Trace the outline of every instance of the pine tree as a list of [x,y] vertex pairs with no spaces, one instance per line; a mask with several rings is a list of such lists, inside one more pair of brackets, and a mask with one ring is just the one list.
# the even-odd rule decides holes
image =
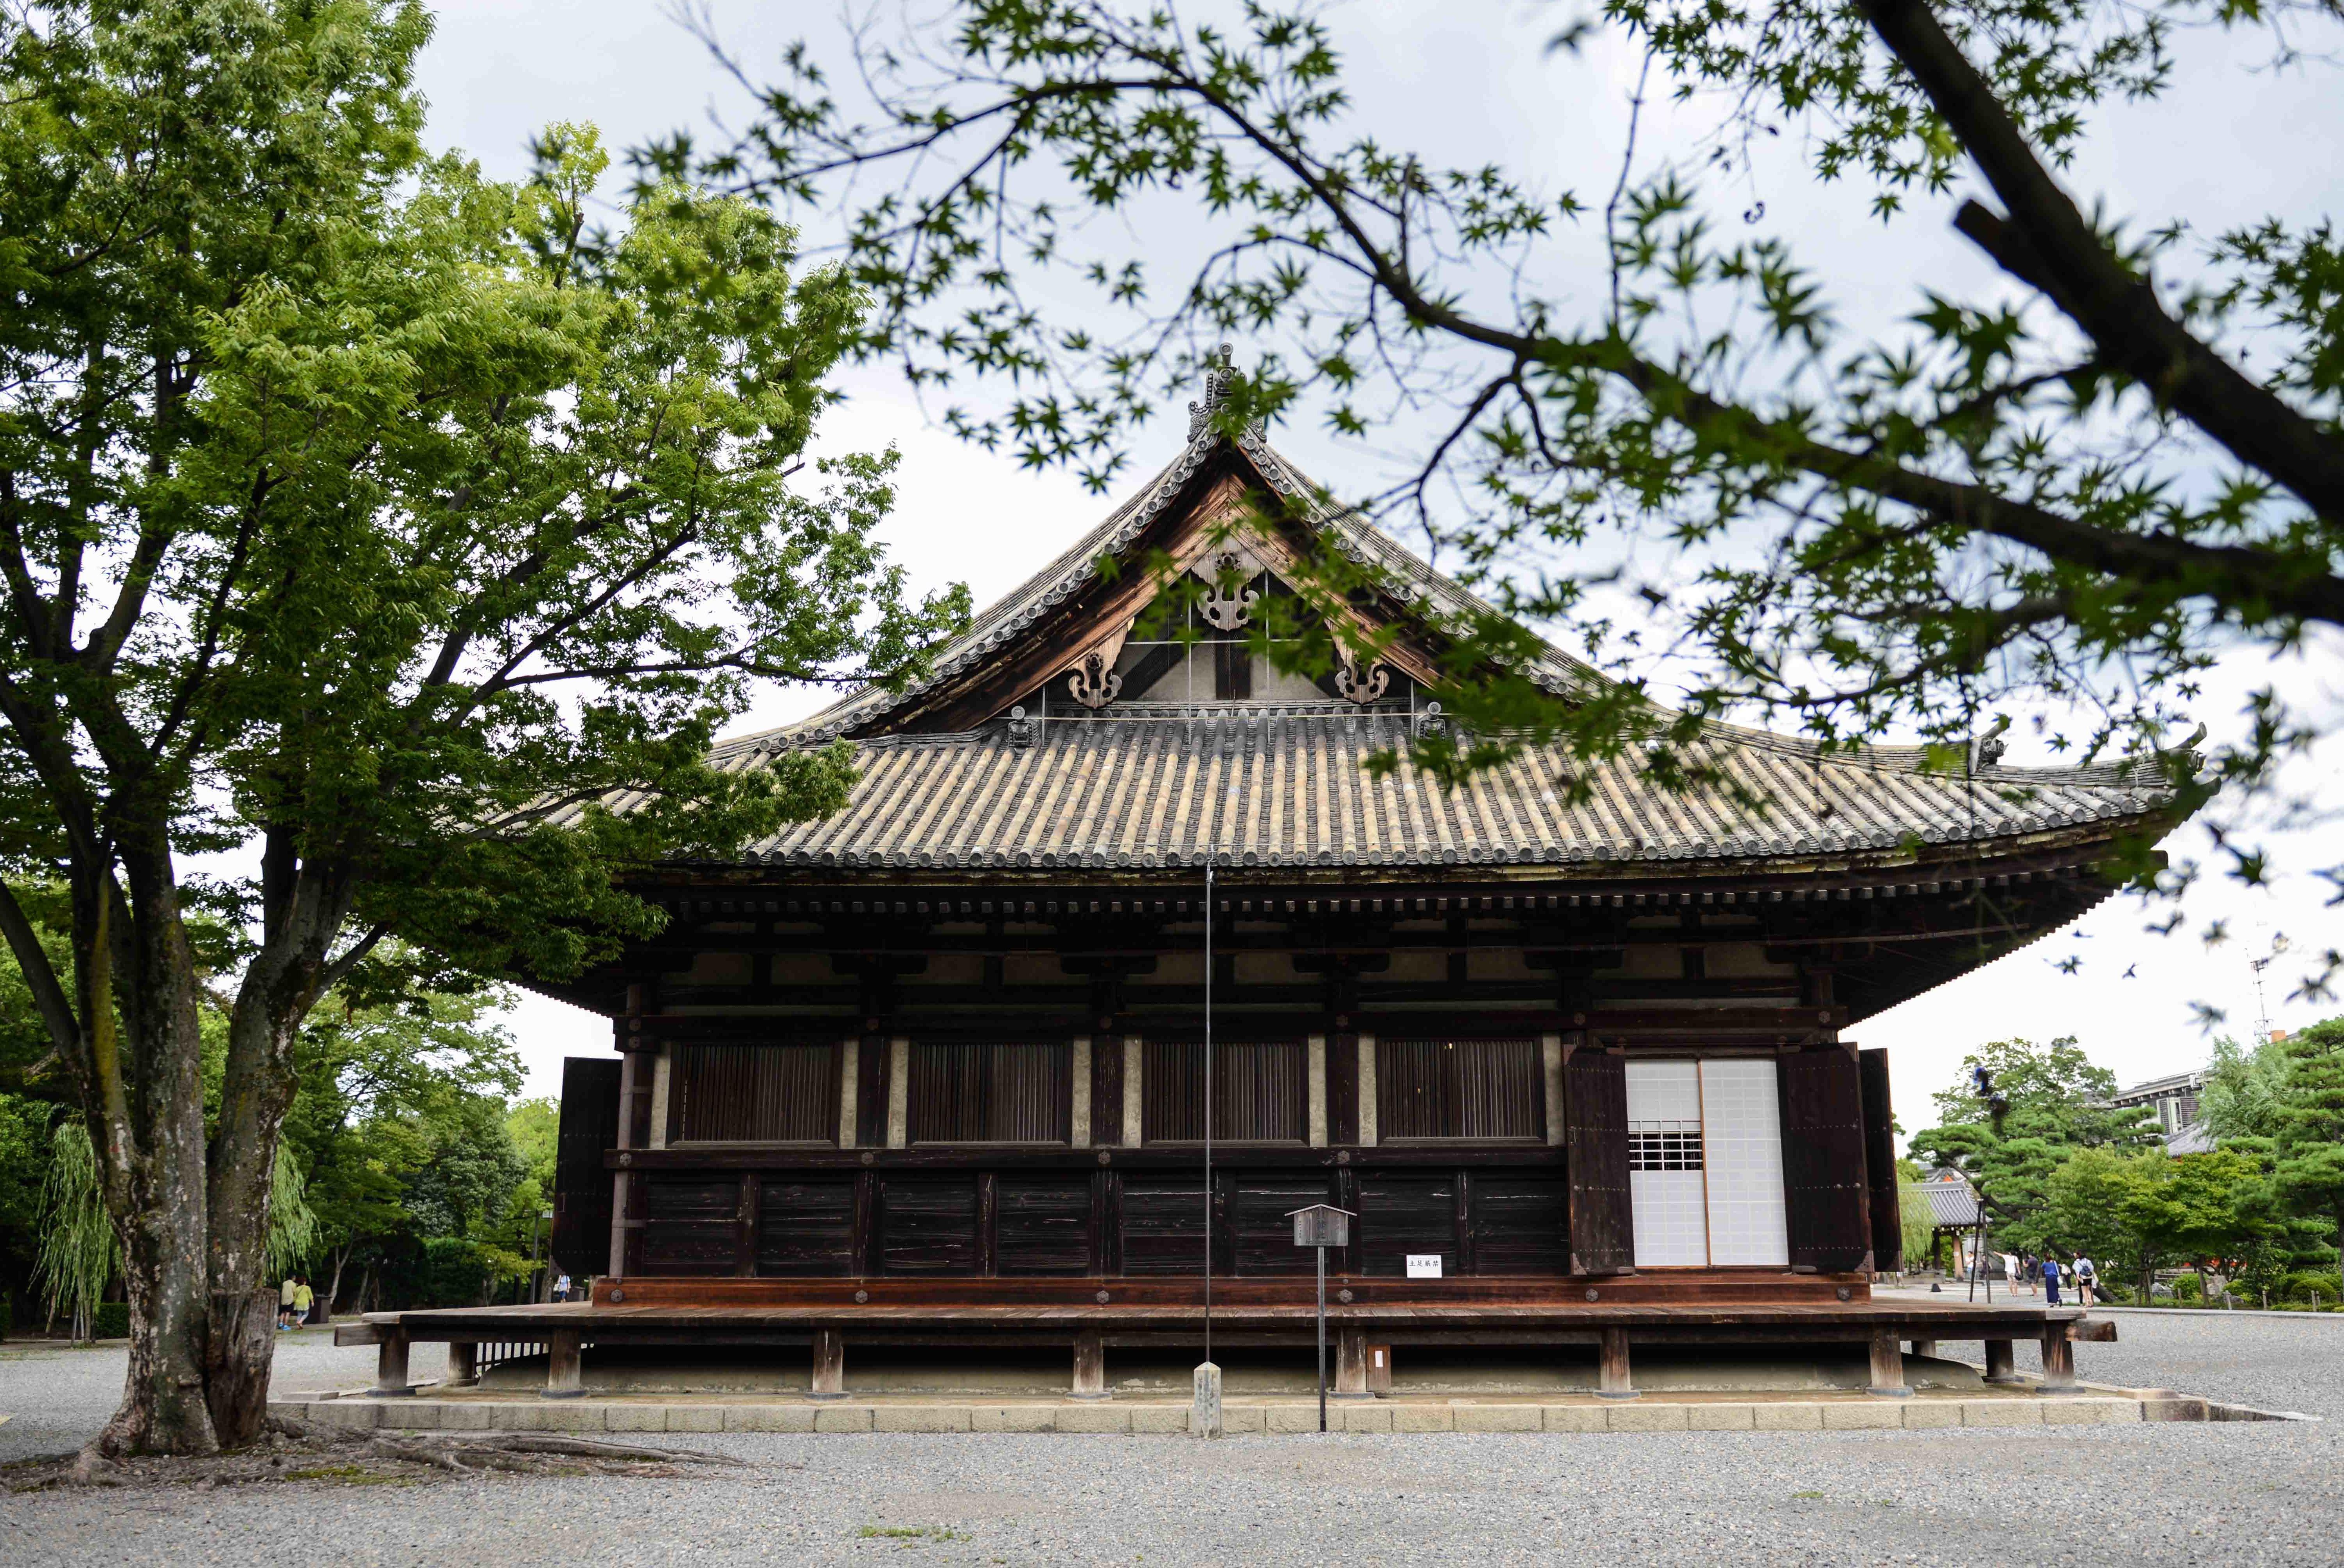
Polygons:
[[2315,1025],[2287,1040],[2288,1074],[2281,1098],[2274,1148],[2274,1180],[2283,1197],[2296,1211],[2334,1220],[2340,1273],[2344,1275],[2344,1017]]

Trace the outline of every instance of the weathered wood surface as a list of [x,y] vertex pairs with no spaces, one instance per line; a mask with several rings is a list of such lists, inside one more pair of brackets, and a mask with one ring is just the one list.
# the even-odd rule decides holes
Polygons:
[[1634,1255],[1628,1149],[1624,1056],[1581,1047],[1570,1056],[1564,1068],[1566,1133],[1564,1149],[1569,1183],[1568,1226],[1571,1270],[1577,1274],[1602,1274],[1633,1270]]
[[[955,1305],[966,1307],[1092,1303],[1103,1290],[1117,1303],[1201,1307],[1204,1285],[1193,1270],[1180,1273],[1132,1277],[971,1276],[768,1280],[728,1278],[664,1279],[642,1277],[597,1282],[594,1300],[606,1303],[619,1291],[624,1303],[713,1307],[836,1304]],[[1590,1279],[1541,1275],[1482,1275],[1427,1280],[1329,1273],[1329,1304],[1587,1303],[1589,1290],[1604,1304],[1719,1304],[1747,1308],[1788,1303],[1835,1305],[1867,1301],[1871,1288],[1862,1276],[1800,1275],[1760,1268],[1723,1268]],[[1308,1306],[1316,1290],[1308,1275],[1217,1276],[1212,1286],[1216,1304]],[[1181,1197],[1197,1203],[1200,1189],[1192,1183]]]
[[604,1270],[610,1259],[613,1186],[604,1158],[618,1142],[621,1064],[617,1057],[571,1057],[564,1060],[552,1208],[551,1252],[558,1267],[583,1280]]
[[1858,1064],[1854,1055],[1837,1045],[1784,1055],[1778,1067],[1789,1255],[1793,1265],[1825,1271],[1849,1271],[1871,1267],[1872,1255],[1862,1098]]
[[[1990,1348],[2023,1335],[2066,1345],[2068,1327],[2082,1312],[2075,1308],[1935,1306],[1903,1303],[1612,1305],[1548,1301],[1462,1306],[1425,1303],[1329,1304],[1329,1325],[1388,1344],[1387,1334],[1414,1329],[1506,1331],[1534,1329],[1559,1338],[1623,1330],[1639,1340],[1748,1338],[1811,1342],[1860,1342],[1924,1337],[1943,1340],[1986,1340]],[[573,1333],[601,1343],[646,1334],[712,1335],[781,1330],[864,1333],[885,1330],[933,1332],[940,1343],[1046,1330],[1069,1333],[1201,1328],[1202,1308],[1116,1303],[966,1306],[829,1303],[721,1307],[628,1303],[416,1310],[369,1315],[369,1323],[417,1339],[526,1340]],[[1288,1330],[1308,1340],[1316,1326],[1311,1305],[1228,1304],[1216,1301],[1216,1337],[1225,1329]]]

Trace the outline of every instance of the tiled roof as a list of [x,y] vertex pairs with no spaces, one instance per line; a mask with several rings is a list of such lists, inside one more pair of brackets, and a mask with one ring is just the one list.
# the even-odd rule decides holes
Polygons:
[[[1374,754],[1406,751],[1408,717],[1330,703],[1173,709],[1139,715],[1051,719],[1023,746],[997,722],[964,735],[883,737],[856,744],[863,775],[844,809],[827,820],[795,825],[743,853],[745,861],[784,866],[951,871],[1201,866],[1209,854],[1223,867],[1531,865],[1592,868],[1626,863],[1684,863],[1692,874],[1729,860],[1903,862],[1915,846],[2036,840],[2151,815],[2163,797],[2107,770],[1991,770],[1974,781],[1918,771],[1919,752],[1882,750],[1860,758],[1819,760],[1801,745],[1754,731],[1723,734],[1707,748],[1723,773],[1772,808],[1753,813],[1717,786],[1672,794],[1641,780],[1624,759],[1595,769],[1592,799],[1572,805],[1556,781],[1576,765],[1559,750],[1531,750],[1451,791],[1404,764],[1380,776],[1365,766]],[[770,742],[720,749],[720,766],[757,766]]]
[[[1571,805],[1557,783],[1579,766],[1559,749],[1531,749],[1451,792],[1408,767],[1377,775],[1365,764],[1408,748],[1407,713],[1344,703],[1169,705],[1124,702],[1084,717],[1039,716],[1023,744],[998,718],[961,734],[888,734],[889,716],[914,698],[1006,653],[1026,632],[1096,581],[1098,559],[1131,548],[1228,440],[1205,427],[1170,465],[1027,582],[986,609],[940,654],[930,677],[899,694],[868,688],[796,724],[719,744],[712,761],[730,770],[759,766],[777,753],[854,736],[864,774],[844,811],[748,847],[744,860],[783,866],[961,871],[1056,868],[1248,867],[1683,865],[1692,875],[1723,862],[1901,863],[1918,846],[2020,845],[2154,818],[2169,798],[2151,780],[2113,769],[1985,769],[1973,780],[1926,770],[1920,749],[1884,747],[1820,760],[1807,743],[1730,724],[1705,725],[1705,751],[1745,794],[1772,804],[1754,812],[1722,787],[1674,793],[1639,778],[1633,762],[1617,759],[1593,773],[1593,799]],[[1357,514],[1321,505],[1317,488],[1256,434],[1234,443],[1273,490],[1297,501],[1346,555],[1381,569],[1399,597],[1435,623],[1467,617],[1487,607]],[[1556,693],[1583,690],[1601,675],[1550,647],[1529,673]]]

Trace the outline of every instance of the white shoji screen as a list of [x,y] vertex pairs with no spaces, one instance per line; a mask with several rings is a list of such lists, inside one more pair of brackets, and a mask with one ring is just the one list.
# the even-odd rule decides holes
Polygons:
[[1718,1057],[1699,1062],[1706,1169],[1709,1261],[1714,1264],[1788,1265],[1780,1105],[1774,1060]]
[[1631,1190],[1635,1259],[1637,1267],[1700,1266],[1709,1262],[1705,1222],[1701,1082],[1697,1064],[1690,1060],[1630,1061],[1624,1066],[1631,1154]]

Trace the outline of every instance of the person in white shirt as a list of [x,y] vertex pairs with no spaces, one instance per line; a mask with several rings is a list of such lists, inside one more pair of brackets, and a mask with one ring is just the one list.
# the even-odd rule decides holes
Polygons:
[[2074,1261],[2072,1271],[2079,1304],[2087,1309],[2094,1304],[2096,1272],[2093,1260],[2080,1253]]

